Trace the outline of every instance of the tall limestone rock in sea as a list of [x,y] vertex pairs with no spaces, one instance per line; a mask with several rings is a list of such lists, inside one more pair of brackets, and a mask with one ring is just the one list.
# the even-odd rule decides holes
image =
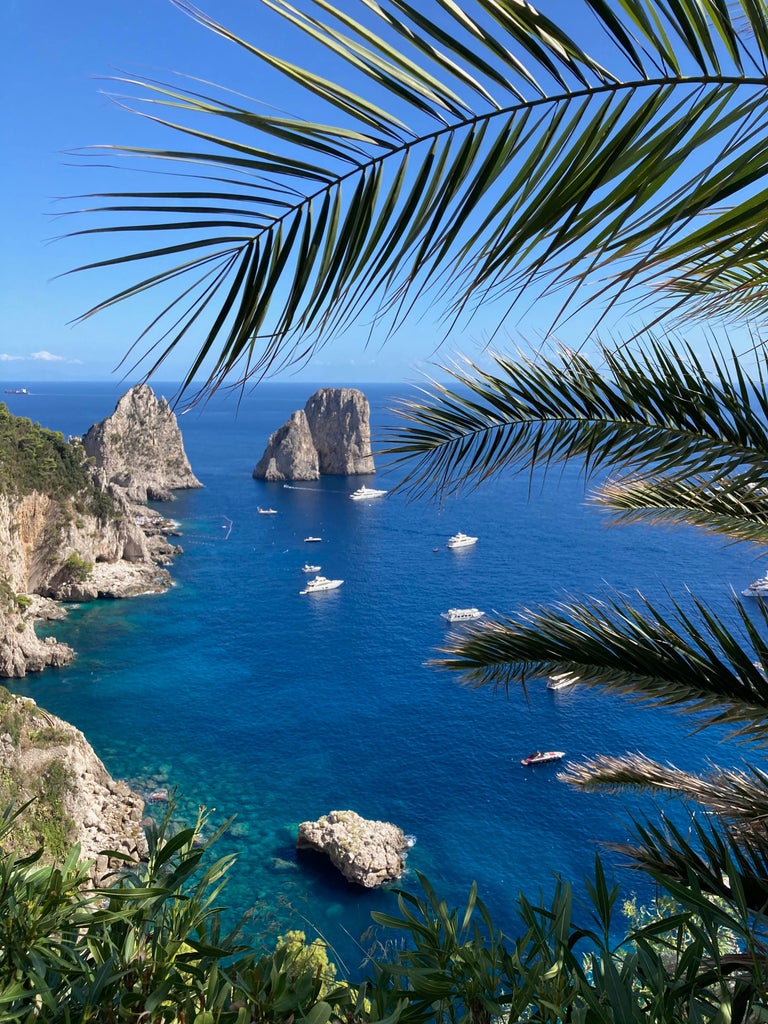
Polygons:
[[287,422],[270,436],[264,453],[253,471],[254,478],[272,481],[293,480],[316,480],[321,474],[340,475],[372,474],[376,470],[371,452],[370,411],[368,400],[360,390],[349,388],[321,388],[309,398],[304,408],[293,413]]
[[106,483],[119,488],[129,501],[171,500],[173,490],[202,487],[201,483],[194,475],[185,452],[181,433],[176,417],[165,398],[158,399],[147,384],[139,384],[130,389],[118,402],[113,415],[93,425],[81,440],[87,455],[93,458]]

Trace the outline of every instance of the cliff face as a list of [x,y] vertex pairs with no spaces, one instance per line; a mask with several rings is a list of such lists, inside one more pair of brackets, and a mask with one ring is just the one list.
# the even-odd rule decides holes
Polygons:
[[159,402],[147,386],[138,386],[122,397],[113,416],[87,431],[88,449],[93,463],[89,467],[84,446],[10,414],[0,405],[0,445],[2,469],[0,485],[0,676],[13,677],[67,663],[74,655],[66,645],[37,637],[34,627],[35,618],[46,617],[36,596],[74,602],[163,591],[172,584],[166,566],[181,549],[167,540],[175,525],[153,509],[131,503],[129,496],[171,497],[170,489],[201,486],[190,470],[175,417],[164,400]]
[[319,478],[319,464],[318,453],[315,447],[306,414],[302,409],[293,413],[287,422],[270,436],[265,452],[252,473],[254,477],[273,481],[284,480],[314,480]]
[[293,413],[288,422],[271,435],[264,453],[253,471],[254,478],[274,481],[318,479],[321,474],[340,475],[370,474],[376,472],[371,452],[369,403],[361,391],[348,388],[323,388],[314,393],[308,400],[304,409]]
[[[98,885],[110,869],[121,865],[100,852],[113,849],[137,860],[146,854],[146,843],[141,825],[144,801],[124,783],[114,781],[81,732],[66,722],[40,708],[29,698],[12,695],[0,686],[0,799],[5,807],[11,800],[18,806],[30,798],[36,799],[16,822],[10,836],[10,844],[21,853],[27,853],[42,844],[50,858],[56,860],[73,842],[81,843],[81,858],[95,861],[91,872]],[[35,806],[39,802],[46,807],[45,815],[35,814]]]
[[370,410],[368,401],[360,390],[345,388],[322,388],[312,395],[306,403],[305,410],[309,427],[318,455],[320,473],[334,475],[372,474],[376,471],[371,453]]
[[81,440],[86,453],[95,460],[95,464],[106,483],[119,488],[130,501],[171,500],[173,490],[202,487],[201,483],[194,475],[185,452],[177,419],[164,397],[158,400],[149,385],[141,384],[130,389],[118,402],[112,415],[89,429]]

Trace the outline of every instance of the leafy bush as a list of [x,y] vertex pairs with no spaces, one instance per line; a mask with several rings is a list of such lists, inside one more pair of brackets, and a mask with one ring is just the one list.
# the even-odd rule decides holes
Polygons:
[[[493,1021],[604,1024],[678,1024],[723,1021],[744,1024],[768,1020],[763,956],[749,927],[726,908],[682,907],[662,924],[667,935],[686,936],[677,959],[663,958],[647,925],[630,931],[620,944],[610,942],[619,890],[609,887],[598,859],[585,921],[574,921],[571,887],[560,883],[549,906],[538,906],[519,896],[520,935],[511,941],[496,928],[473,885],[465,908],[451,910],[422,877],[423,896],[398,891],[399,915],[374,914],[375,921],[405,938],[388,957],[368,959],[361,983],[337,982],[324,945],[293,931],[281,937],[273,951],[260,953],[243,938],[242,925],[224,933],[220,898],[234,865],[234,855],[210,856],[224,826],[207,839],[207,814],[202,810],[194,826],[172,831],[172,806],[163,821],[147,829],[148,855],[145,863],[128,862],[109,888],[91,889],[76,847],[55,867],[41,865],[39,851],[27,857],[0,853],[0,1021],[36,1021],[40,1024],[142,1022],[146,1024],[399,1024],[489,1024]],[[710,937],[725,917],[741,942],[738,957],[722,955]],[[0,831],[0,850],[14,817],[9,813]]]
[[67,572],[71,579],[81,582],[85,582],[90,576],[93,571],[93,563],[84,559],[74,552],[64,562],[63,569]]
[[4,403],[0,403],[0,491],[22,495],[37,490],[58,498],[78,496],[79,502],[84,509],[102,518],[117,515],[116,507],[111,497],[98,489],[94,484],[87,467],[84,453],[81,447],[66,440],[61,433],[44,428],[27,418],[13,416]]

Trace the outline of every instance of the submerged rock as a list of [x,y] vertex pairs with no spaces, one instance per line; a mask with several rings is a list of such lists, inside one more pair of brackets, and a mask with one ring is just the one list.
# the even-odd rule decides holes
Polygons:
[[400,877],[404,871],[407,850],[410,844],[402,829],[392,823],[365,819],[352,810],[334,810],[315,821],[302,822],[298,828],[297,849],[313,849],[326,854],[347,880],[372,889]]
[[264,453],[253,471],[254,478],[272,481],[293,480],[316,480],[321,475],[354,475],[375,473],[375,464],[371,453],[370,410],[366,396],[357,389],[345,388],[321,388],[309,398],[304,408],[293,413],[287,422],[270,436]]

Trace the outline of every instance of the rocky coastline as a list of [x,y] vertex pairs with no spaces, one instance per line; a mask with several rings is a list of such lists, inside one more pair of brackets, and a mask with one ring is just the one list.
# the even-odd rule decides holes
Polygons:
[[[37,625],[66,616],[65,602],[77,603],[106,598],[119,599],[168,590],[172,582],[168,566],[182,551],[176,521],[142,502],[172,500],[175,489],[203,486],[191,471],[176,418],[164,398],[158,400],[147,385],[138,385],[120,399],[114,413],[79,438],[65,438],[2,412],[6,451],[34,453],[5,477],[0,497],[0,677],[13,678],[67,664],[77,655],[68,645],[37,633]],[[0,686],[0,798],[3,804],[33,802],[14,825],[11,837],[21,851],[41,844],[55,858],[59,843],[79,843],[83,859],[93,859],[92,878],[98,885],[120,864],[100,851],[115,850],[134,860],[144,856],[144,800],[124,783],[113,779],[79,730],[38,707],[32,699],[12,695]],[[40,800],[47,808],[42,818],[33,811]]]

